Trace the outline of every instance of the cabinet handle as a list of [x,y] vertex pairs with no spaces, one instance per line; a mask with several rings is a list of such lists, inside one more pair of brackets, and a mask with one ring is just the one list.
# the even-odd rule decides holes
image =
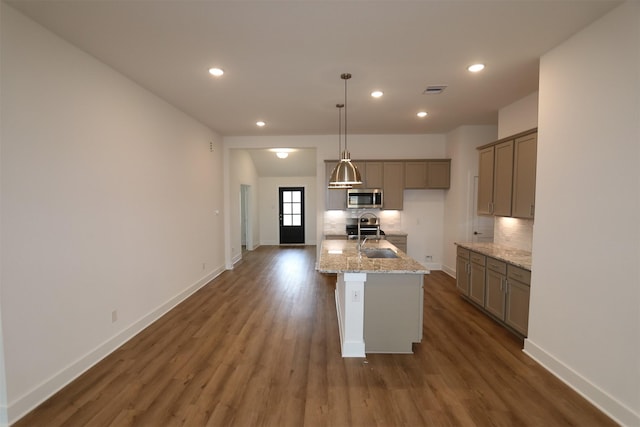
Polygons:
[[493,202],[489,202],[488,206],[489,210],[489,213],[493,213],[494,208],[494,204]]
[[534,204],[530,205],[530,216],[534,216],[534,205],[532,205]]

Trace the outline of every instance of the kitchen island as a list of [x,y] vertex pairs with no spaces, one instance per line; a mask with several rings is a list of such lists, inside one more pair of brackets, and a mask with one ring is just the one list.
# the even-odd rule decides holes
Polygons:
[[343,357],[365,357],[365,353],[412,353],[412,344],[422,341],[423,294],[424,274],[430,274],[429,270],[385,240],[367,241],[360,252],[356,240],[323,240],[317,270],[323,273],[337,273],[335,297]]

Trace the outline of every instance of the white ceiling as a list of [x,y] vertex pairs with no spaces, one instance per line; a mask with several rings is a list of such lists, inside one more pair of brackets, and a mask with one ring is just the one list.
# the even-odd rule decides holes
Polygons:
[[[193,1],[185,0],[163,1],[102,1],[14,0],[7,3],[225,136],[230,135],[305,135],[338,133],[336,103],[343,101],[344,86],[339,74],[349,72],[354,76],[349,82],[349,133],[369,134],[444,133],[464,124],[497,124],[497,110],[537,90],[539,57],[620,3],[616,0],[470,1]],[[480,74],[470,74],[465,67],[474,62],[486,62],[487,68]],[[428,85],[448,85],[442,95],[422,95]],[[213,66],[221,66],[227,74],[215,80],[206,71]],[[380,100],[368,95],[374,88],[386,92]],[[415,117],[419,110],[427,110],[431,115],[423,120]],[[264,129],[254,126],[258,118],[268,122]]]

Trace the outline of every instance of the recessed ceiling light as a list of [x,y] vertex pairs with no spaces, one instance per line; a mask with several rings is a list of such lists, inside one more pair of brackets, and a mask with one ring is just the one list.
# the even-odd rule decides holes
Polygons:
[[277,152],[276,155],[278,158],[283,159],[287,158],[289,154],[287,153],[289,152]]
[[424,111],[421,111],[417,113],[417,116],[421,118],[427,117],[428,113]]
[[477,63],[479,64],[474,64],[469,66],[468,69],[468,71],[473,72],[477,72],[482,71],[485,67],[485,65],[483,64]]
[[264,127],[266,124],[266,122],[262,121],[258,121],[257,120],[256,125],[260,127]]
[[224,71],[222,69],[218,68],[210,68],[209,71],[210,74],[216,77],[219,77],[223,75],[224,73]]
[[371,92],[371,96],[375,98],[378,98],[383,96],[383,92],[378,90]]

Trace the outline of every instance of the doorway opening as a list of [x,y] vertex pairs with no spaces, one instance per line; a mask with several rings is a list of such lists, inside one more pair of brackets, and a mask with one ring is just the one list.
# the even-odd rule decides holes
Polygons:
[[305,244],[305,222],[304,207],[305,203],[304,192],[304,187],[279,187],[279,216],[280,244]]
[[241,184],[240,193],[240,206],[241,218],[240,222],[241,226],[241,251],[252,250],[254,249],[251,226],[251,208],[250,204],[251,196],[251,186],[249,185]]

